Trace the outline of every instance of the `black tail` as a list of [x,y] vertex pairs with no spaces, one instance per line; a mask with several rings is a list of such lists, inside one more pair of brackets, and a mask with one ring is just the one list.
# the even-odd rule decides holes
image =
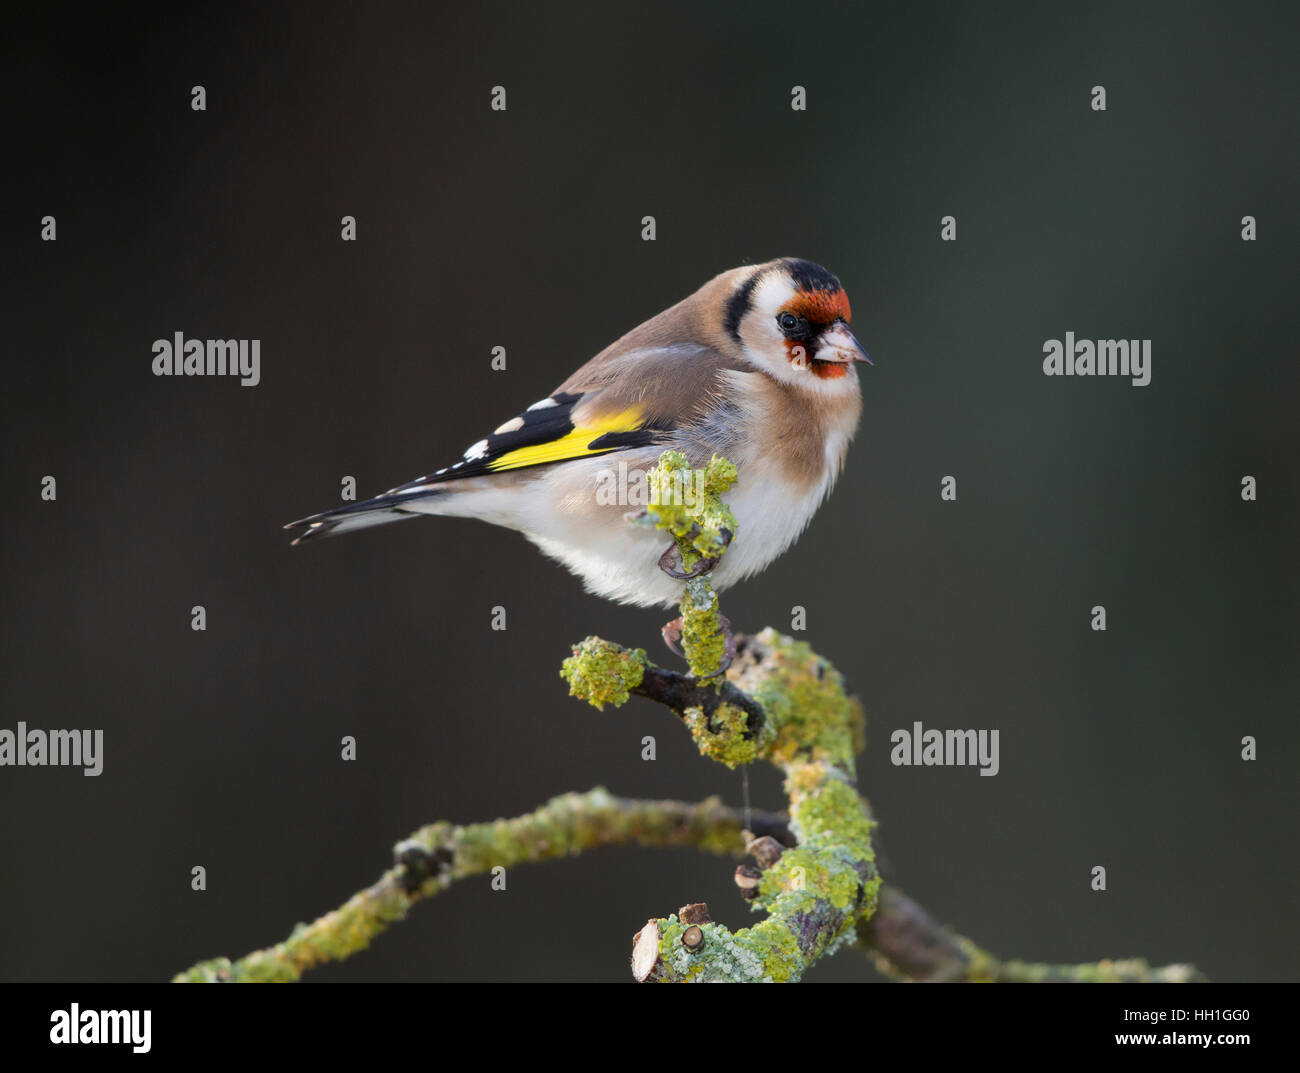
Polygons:
[[284,526],[285,530],[302,530],[291,545],[298,545],[308,541],[360,529],[418,517],[418,513],[400,509],[399,504],[410,501],[411,496],[386,494],[378,497],[307,517]]

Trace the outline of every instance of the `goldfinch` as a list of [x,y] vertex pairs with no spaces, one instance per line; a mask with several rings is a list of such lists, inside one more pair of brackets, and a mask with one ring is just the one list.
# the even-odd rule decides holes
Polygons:
[[807,260],[784,258],[722,272],[691,295],[632,330],[588,361],[552,393],[468,448],[459,461],[370,499],[301,519],[284,528],[301,531],[293,543],[426,515],[475,518],[518,531],[581,578],[588,591],[621,603],[670,607],[681,597],[681,583],[659,564],[668,539],[662,531],[628,524],[629,504],[608,490],[633,487],[656,465],[660,452],[673,447],[701,467],[717,452],[735,463],[739,477],[726,498],[739,523],[738,535],[711,578],[718,591],[763,569],[796,540],[836,481],[858,423],[862,402],[855,364],[871,361],[850,330],[850,304],[836,276]]

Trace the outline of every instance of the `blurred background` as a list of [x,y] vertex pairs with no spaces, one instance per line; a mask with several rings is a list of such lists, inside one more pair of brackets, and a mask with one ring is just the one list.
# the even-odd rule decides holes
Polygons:
[[[336,504],[346,474],[364,497],[446,464],[617,336],[731,266],[787,254],[813,259],[842,278],[875,368],[864,370],[864,420],[836,492],[792,553],[723,600],[737,629],[790,628],[792,606],[807,608],[807,640],[844,672],[869,715],[860,785],[876,810],[885,876],[990,951],[1056,963],[1124,956],[1195,963],[1216,980],[1295,978],[1297,683],[1296,13],[1294,5],[1092,4],[1068,14],[1036,5],[750,4],[303,6],[197,14],[49,10],[12,33],[6,62],[4,491],[0,727],[104,728],[105,771],[0,768],[0,977],[12,980],[161,980],[200,959],[268,946],[373,881],[391,862],[390,846],[423,823],[513,816],[569,789],[740,803],[741,776],[700,758],[672,714],[640,699],[602,715],[569,698],[556,672],[571,643],[592,632],[666,656],[657,635],[666,614],[607,605],[517,535],[468,521],[425,520],[290,550],[281,524]],[[627,980],[632,935],[644,921],[700,899],[733,928],[751,921],[723,859],[616,848],[565,862],[511,869],[506,893],[474,879],[423,906],[366,952],[309,980]],[[151,375],[152,340],[177,333],[262,340],[262,384]],[[1041,345],[1064,335],[1153,339],[1153,383],[1044,377]],[[889,732],[912,725],[999,728],[1002,771],[890,766]],[[851,949],[815,967],[811,982],[878,978]],[[782,807],[778,775],[752,775],[755,807]],[[940,502],[942,476],[958,477],[958,502]],[[356,216],[358,242],[339,241],[341,216]],[[1258,502],[1240,501],[1242,475],[1258,478]],[[1090,630],[1092,605],[1107,606],[1108,632]],[[939,241],[942,216],[957,217],[958,241]],[[358,738],[358,760],[339,760],[342,735]],[[1242,215],[1258,218],[1258,241],[1240,240]],[[489,110],[492,86],[507,87],[508,111]],[[57,502],[39,499],[44,474],[58,477]],[[791,86],[807,87],[807,112],[790,110]],[[57,217],[57,242],[38,240],[45,214]],[[508,631],[490,630],[492,606],[508,608]],[[207,868],[208,891],[190,891],[192,866]],[[658,760],[639,759],[644,734],[658,738]],[[1108,891],[1090,891],[1093,866],[1107,867]],[[640,240],[642,216],[656,216],[658,241]],[[1240,759],[1242,736],[1258,737],[1258,760]],[[189,628],[194,604],[207,608],[207,632]],[[191,86],[206,87],[207,111],[191,111]],[[508,371],[490,370],[495,345],[507,347]]]

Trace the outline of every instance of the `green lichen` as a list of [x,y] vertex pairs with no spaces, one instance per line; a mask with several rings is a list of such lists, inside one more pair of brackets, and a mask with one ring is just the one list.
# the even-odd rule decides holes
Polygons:
[[606,703],[619,707],[629,699],[631,691],[641,684],[647,659],[643,649],[629,650],[596,637],[589,637],[572,649],[573,654],[563,662],[560,674],[570,685],[570,695],[586,701],[600,711]]
[[782,922],[772,919],[766,920],[753,927],[732,932],[723,925],[711,922],[700,926],[704,936],[703,946],[695,951],[688,950],[680,941],[685,928],[675,915],[657,921],[660,933],[659,950],[662,968],[658,978],[661,982],[793,982],[800,978],[804,965],[795,937]]
[[820,762],[791,764],[787,769],[785,786],[791,805],[791,820],[803,840],[829,834],[851,843],[868,846],[875,823],[869,816],[855,787],[843,781],[834,770]]
[[788,926],[781,920],[771,917],[752,927],[744,930],[749,948],[765,967],[772,982],[797,982],[801,977],[806,963],[801,954],[796,937]]
[[197,963],[173,977],[173,983],[211,983],[234,982],[237,970],[229,958],[220,957]]
[[837,910],[846,911],[856,906],[862,881],[858,873],[855,859],[844,845],[820,845],[814,840],[793,849],[787,850],[778,861],[763,873],[759,891],[759,901],[770,906],[783,896],[788,896],[787,907],[798,910],[801,902],[825,902]]
[[649,502],[647,513],[657,527],[670,533],[676,542],[686,571],[693,569],[702,558],[715,558],[721,555],[738,530],[736,518],[720,497],[735,483],[737,469],[730,461],[715,454],[702,472],[693,468],[687,456],[680,451],[670,450],[660,454],[658,466],[649,472]]
[[340,961],[368,947],[372,939],[393,923],[404,918],[410,903],[410,896],[399,885],[382,882],[360,893],[336,910],[309,924],[297,924],[286,941],[273,947],[253,952],[236,962],[221,958],[199,963],[174,978],[174,982],[296,982],[302,973],[328,961]]
[[966,958],[966,971],[965,978],[970,982],[994,982],[1001,967],[997,959],[964,937],[958,937],[957,942]]
[[748,717],[745,711],[723,702],[708,719],[700,707],[686,709],[684,719],[701,754],[733,769],[738,766],[752,763],[758,757],[760,745],[757,739],[747,739]]
[[[770,914],[760,925],[725,935],[725,960],[699,960],[704,952],[693,953],[690,963],[674,952],[669,979],[796,980],[810,965],[856,939],[858,921],[871,918],[877,907],[880,885],[871,838],[875,823],[853,783],[853,759],[864,732],[861,706],[845,693],[840,675],[805,645],[767,630],[750,641],[730,678],[763,705],[767,719],[764,736],[752,744],[756,753],[783,768],[792,826],[800,845],[784,851],[762,874],[752,907]],[[708,726],[699,709],[688,713],[687,722],[703,755],[727,761],[725,739],[743,743],[744,712],[724,704]]]
[[762,706],[777,734],[763,755],[784,768],[798,759],[826,760],[852,777],[854,773],[854,755],[861,749],[864,736],[864,720],[860,703],[845,692],[842,676],[807,645],[766,628],[751,641],[751,659],[737,665],[728,673],[732,680]]
[[[726,647],[726,639],[718,618],[718,601],[705,576],[687,581],[680,607],[682,622],[681,645],[693,676],[702,680],[716,675],[722,665]],[[715,683],[721,686],[721,677]]]

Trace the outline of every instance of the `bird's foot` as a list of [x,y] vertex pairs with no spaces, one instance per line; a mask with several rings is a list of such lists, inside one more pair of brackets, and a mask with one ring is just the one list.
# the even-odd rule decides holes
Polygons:
[[[721,554],[714,557],[702,557],[690,571],[682,570],[683,564],[681,553],[675,540],[659,559],[658,564],[660,569],[669,576],[678,580],[689,580],[709,572],[715,568],[720,560]],[[724,551],[734,536],[729,530],[723,529],[721,534]]]

